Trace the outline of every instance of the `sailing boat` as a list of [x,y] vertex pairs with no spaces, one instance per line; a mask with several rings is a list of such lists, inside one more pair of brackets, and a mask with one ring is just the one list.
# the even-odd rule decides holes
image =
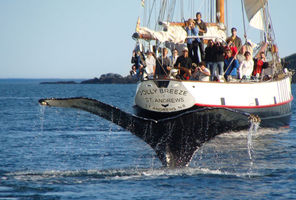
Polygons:
[[[188,166],[194,154],[203,144],[218,135],[230,131],[236,131],[250,128],[250,122],[257,122],[261,120],[261,126],[278,127],[289,125],[291,114],[291,104],[293,97],[291,93],[291,73],[283,69],[279,61],[279,56],[275,43],[268,8],[268,0],[244,0],[244,6],[249,20],[252,25],[263,30],[264,43],[268,45],[265,53],[270,56],[269,64],[272,69],[270,80],[260,79],[244,81],[233,81],[225,82],[182,80],[171,76],[151,79],[144,76],[139,82],[135,98],[136,115],[125,112],[114,106],[92,99],[82,97],[70,98],[60,98],[40,99],[39,103],[44,106],[48,106],[81,109],[99,116],[126,129],[150,145],[163,165],[169,167],[181,167]],[[177,47],[183,45],[187,37],[183,27],[186,23],[182,22],[173,23],[169,20],[160,22],[162,30],[152,30],[146,27],[140,27],[140,20],[138,20],[136,32],[133,36],[137,43],[149,43],[155,41],[157,45],[172,44]],[[225,40],[227,34],[224,13],[224,0],[216,0],[214,8],[216,8],[215,17],[211,17],[216,21],[207,24],[208,32],[203,36],[204,40],[217,38]],[[177,0],[172,0],[170,7],[167,0],[162,0],[158,20],[162,19],[167,7],[170,11],[167,19],[172,19],[172,12]],[[155,0],[153,0],[149,11],[154,10]],[[148,2],[143,0],[143,4]]]
[[[240,80],[220,82],[208,81],[207,82],[188,80],[181,80],[171,76],[163,78],[156,78],[148,79],[144,77],[138,84],[135,99],[136,108],[138,112],[145,116],[152,116],[158,119],[169,116],[173,116],[189,110],[197,110],[203,108],[222,108],[235,110],[241,112],[245,112],[259,116],[261,120],[261,126],[268,127],[279,127],[289,125],[291,113],[291,103],[293,99],[291,91],[291,73],[282,67],[277,47],[275,43],[270,14],[268,8],[268,0],[244,0],[241,5],[245,10],[250,25],[260,30],[262,37],[262,41],[257,48],[260,51],[264,51],[265,55],[268,55],[268,60],[270,73],[268,79],[263,79],[263,76],[246,81]],[[140,27],[138,19],[136,32],[133,36],[137,43],[143,45],[145,42],[151,45],[152,41],[155,41],[155,45],[159,47],[169,44],[173,44],[173,46],[184,45],[184,41],[188,38],[184,29],[186,22],[175,23],[168,21],[160,22],[163,26],[163,30],[159,31],[155,30],[151,30],[145,27]],[[205,42],[210,39],[217,39],[226,40],[227,30],[224,13],[225,13],[225,4],[224,0],[216,0],[216,13],[215,22],[207,23],[208,32],[202,36]],[[166,1],[162,1],[162,5],[160,15],[163,14],[165,7],[171,8],[173,6],[168,6]],[[239,124],[234,124],[228,129],[238,128]],[[175,4],[176,0],[171,2]]]

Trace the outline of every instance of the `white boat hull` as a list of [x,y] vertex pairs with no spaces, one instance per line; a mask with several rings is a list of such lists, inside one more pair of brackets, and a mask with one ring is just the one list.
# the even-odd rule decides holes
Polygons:
[[260,82],[227,82],[223,83],[219,82],[205,82],[195,81],[173,80],[149,80],[140,82],[137,89],[135,100],[136,106],[142,110],[159,114],[172,114],[195,108],[203,107],[224,108],[237,110],[259,115],[262,118],[273,118],[289,116],[291,115],[291,102],[293,98],[291,91],[291,78],[287,76],[279,80]]

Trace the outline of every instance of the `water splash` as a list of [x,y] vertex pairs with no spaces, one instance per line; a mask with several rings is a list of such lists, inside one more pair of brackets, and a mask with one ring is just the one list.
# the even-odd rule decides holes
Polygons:
[[40,104],[39,108],[40,118],[39,116],[40,120],[40,131],[43,132],[44,128],[44,119],[45,111],[46,107],[45,106],[41,106]]
[[259,126],[261,121],[259,117],[255,116],[250,116],[250,120],[251,126],[250,126],[247,138],[248,155],[249,155],[250,160],[252,160],[253,147],[252,136],[257,133]]
[[247,143],[248,153],[250,161],[249,175],[250,174],[252,173],[253,165],[253,159],[252,155],[254,151],[253,143],[252,139],[253,135],[257,133],[261,120],[260,119],[258,116],[255,116],[251,115],[249,119],[251,124],[251,125],[248,132],[247,139]]

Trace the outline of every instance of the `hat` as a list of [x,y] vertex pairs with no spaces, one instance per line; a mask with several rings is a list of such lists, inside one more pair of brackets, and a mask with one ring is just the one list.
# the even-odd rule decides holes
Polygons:
[[188,49],[189,48],[185,47],[184,46],[183,51],[188,51]]

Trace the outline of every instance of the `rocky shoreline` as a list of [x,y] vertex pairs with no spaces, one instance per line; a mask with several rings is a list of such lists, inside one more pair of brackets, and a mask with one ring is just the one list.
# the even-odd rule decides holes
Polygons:
[[46,82],[42,82],[39,84],[132,84],[137,82],[137,79],[129,75],[124,77],[118,74],[110,73],[106,74],[104,74],[99,77],[101,78],[94,77],[96,78],[80,81],[82,82],[68,81],[60,81]]

